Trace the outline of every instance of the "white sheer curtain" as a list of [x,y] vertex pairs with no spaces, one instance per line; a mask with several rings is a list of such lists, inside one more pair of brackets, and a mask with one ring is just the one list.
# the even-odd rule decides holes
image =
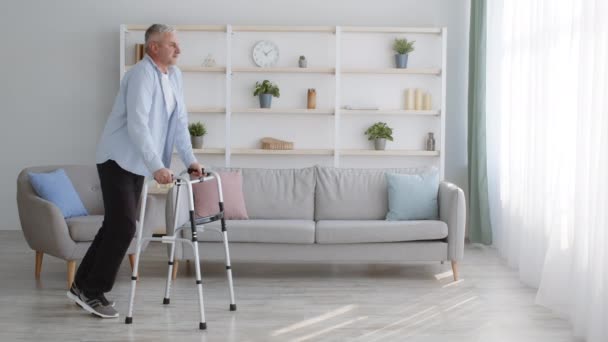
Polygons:
[[588,342],[608,341],[608,0],[488,0],[487,141],[490,205],[496,246],[512,266],[517,268],[523,282],[538,288],[537,303],[551,308],[571,321],[576,336],[585,337]]

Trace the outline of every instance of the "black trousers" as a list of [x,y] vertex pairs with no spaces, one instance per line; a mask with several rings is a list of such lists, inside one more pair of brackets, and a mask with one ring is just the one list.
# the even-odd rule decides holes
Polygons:
[[105,213],[102,226],[99,230],[80,265],[75,277],[75,281],[78,287],[87,294],[91,295],[109,292],[113,287],[118,270],[136,231],[137,209],[145,177],[123,170],[113,159],[97,165],[102,192]]

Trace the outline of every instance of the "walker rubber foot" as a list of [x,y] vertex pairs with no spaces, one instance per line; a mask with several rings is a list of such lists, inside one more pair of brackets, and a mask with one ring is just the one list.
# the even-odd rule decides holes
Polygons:
[[164,298],[163,300],[163,304],[166,305],[170,304],[170,298]]
[[206,327],[206,322],[203,322],[199,323],[199,329],[202,330],[206,330],[207,326]]
[[132,324],[132,317],[126,317],[125,320],[125,324]]
[[230,304],[230,311],[236,311],[237,309],[236,304]]

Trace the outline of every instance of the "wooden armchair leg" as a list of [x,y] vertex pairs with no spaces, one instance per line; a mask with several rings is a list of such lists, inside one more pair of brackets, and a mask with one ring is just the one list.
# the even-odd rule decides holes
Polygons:
[[131,268],[131,270],[133,270],[135,265],[135,259],[136,255],[134,254],[130,254],[128,255]]
[[451,261],[452,269],[453,271],[453,275],[454,281],[457,281],[459,277],[458,270],[458,265],[456,261]]
[[177,276],[179,262],[176,260],[174,260],[173,263],[172,276],[172,280],[175,280]]
[[70,260],[68,261],[67,262],[67,283],[68,289],[70,289],[74,280],[76,269],[76,261],[74,260]]
[[35,279],[38,280],[40,279],[42,264],[44,253],[39,251],[36,251],[35,266]]

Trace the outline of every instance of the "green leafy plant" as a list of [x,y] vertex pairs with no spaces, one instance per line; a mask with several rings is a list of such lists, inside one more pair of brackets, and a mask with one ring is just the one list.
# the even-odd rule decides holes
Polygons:
[[393,49],[396,53],[401,54],[407,54],[414,51],[414,45],[415,41],[408,42],[408,40],[404,38],[405,39],[400,39],[396,38],[393,45]]
[[189,124],[188,128],[191,136],[204,136],[207,132],[206,127],[203,123],[199,122]]
[[254,96],[257,96],[261,94],[270,94],[278,98],[280,97],[280,92],[278,86],[274,84],[268,80],[264,80],[262,83],[258,82],[257,81],[255,85]]
[[393,131],[386,123],[382,122],[377,122],[371,126],[365,131],[365,135],[369,136],[368,140],[373,140],[383,138],[388,140],[393,141],[392,135]]

